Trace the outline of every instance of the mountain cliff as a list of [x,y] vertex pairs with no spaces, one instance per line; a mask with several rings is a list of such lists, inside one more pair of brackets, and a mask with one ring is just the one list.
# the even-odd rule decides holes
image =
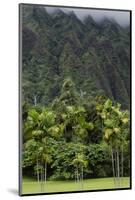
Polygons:
[[98,94],[103,94],[121,103],[123,107],[128,107],[130,100],[130,31],[129,27],[122,27],[116,22],[106,18],[99,23],[96,22],[91,16],[87,16],[84,21],[78,19],[74,12],[65,13],[59,9],[50,15],[44,7],[27,5],[24,5],[22,12],[22,59],[23,64],[22,71],[22,80],[23,100],[31,104],[39,103],[43,105],[48,105],[55,97],[59,95],[62,83],[65,78],[70,77],[74,82],[79,93],[82,95],[94,97]]

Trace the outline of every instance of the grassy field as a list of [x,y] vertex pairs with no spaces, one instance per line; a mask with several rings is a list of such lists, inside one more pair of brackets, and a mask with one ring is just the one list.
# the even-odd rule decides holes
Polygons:
[[[42,191],[41,190],[41,184],[36,182],[35,180],[28,178],[23,178],[22,191],[23,194],[38,193],[42,193],[40,192],[46,193],[53,192],[62,192],[73,191],[77,191],[82,190],[82,186],[81,183],[76,183],[73,181],[47,181],[46,186],[44,183]],[[83,181],[83,190],[91,190],[114,189],[114,185],[113,178],[99,178],[95,179],[87,179]],[[129,188],[130,186],[130,180],[128,177],[124,177],[122,180],[121,184],[121,188]]]

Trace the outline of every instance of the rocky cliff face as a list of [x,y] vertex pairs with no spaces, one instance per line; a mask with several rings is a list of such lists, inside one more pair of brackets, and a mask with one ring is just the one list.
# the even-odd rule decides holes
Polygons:
[[22,23],[23,27],[23,44],[22,48],[23,56],[23,97],[25,101],[33,104],[36,98],[36,102],[44,105],[47,104],[59,94],[62,83],[65,78],[70,77],[75,83],[77,90],[87,96],[94,96],[99,93],[103,93],[112,99],[121,103],[123,107],[128,107],[130,100],[130,32],[129,27],[123,28],[116,22],[105,18],[100,24],[94,21],[94,19],[89,15],[83,22],[79,20],[73,12],[67,14],[60,10],[57,10],[54,14],[49,14],[44,7],[27,5],[24,5],[22,10],[23,14],[23,19]]

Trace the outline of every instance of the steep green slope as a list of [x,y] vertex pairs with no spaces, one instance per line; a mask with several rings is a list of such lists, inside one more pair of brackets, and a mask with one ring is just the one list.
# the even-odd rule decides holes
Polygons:
[[102,93],[119,102],[125,107],[129,107],[130,89],[130,37],[129,28],[124,28],[115,22],[105,19],[99,24],[95,22],[91,16],[88,16],[83,22],[79,20],[73,12],[66,14],[63,11],[59,10],[52,14],[48,14],[44,7],[27,5],[23,5],[23,44],[22,48],[23,56],[23,85],[22,83],[23,91],[23,100],[31,104],[35,104],[39,103],[45,106],[57,96],[59,95],[60,89],[64,79],[68,77],[72,78],[75,83],[76,87],[79,92],[87,97],[97,95],[98,93]]

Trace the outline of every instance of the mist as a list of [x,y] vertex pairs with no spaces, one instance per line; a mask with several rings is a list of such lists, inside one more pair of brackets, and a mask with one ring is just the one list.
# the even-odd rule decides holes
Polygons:
[[128,11],[122,11],[116,10],[118,11],[110,10],[101,10],[93,9],[73,8],[54,7],[47,7],[46,5],[45,9],[46,7],[47,12],[51,14],[55,12],[55,11],[59,9],[63,11],[63,12],[68,14],[68,13],[72,11],[76,14],[77,18],[81,20],[82,21],[89,15],[91,15],[96,22],[100,22],[101,21],[105,18],[111,19],[115,20],[118,24],[124,27],[129,25],[130,23],[130,12]]

